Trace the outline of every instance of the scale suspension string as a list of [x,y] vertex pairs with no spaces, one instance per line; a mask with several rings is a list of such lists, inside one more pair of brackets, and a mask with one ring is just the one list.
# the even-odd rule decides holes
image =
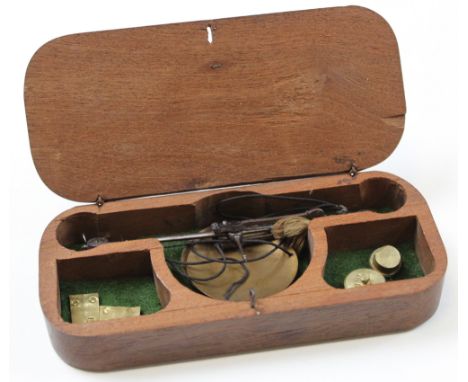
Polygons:
[[[236,218],[236,220],[228,220],[212,223],[208,229],[201,232],[157,237],[167,248],[171,248],[171,243],[176,242],[175,247],[184,247],[200,260],[194,261],[186,261],[165,257],[172,270],[191,283],[208,283],[221,277],[231,265],[239,265],[242,269],[242,275],[229,286],[224,294],[224,299],[229,300],[236,291],[249,279],[250,273],[248,265],[265,259],[279,250],[289,256],[294,256],[289,248],[295,248],[298,254],[306,242],[307,228],[311,219],[322,216],[347,213],[348,209],[343,205],[317,199],[289,196],[274,196],[255,194],[249,194],[224,199],[217,204],[216,211],[223,218]],[[230,203],[238,202],[243,199],[257,202],[260,197],[266,200],[277,200],[289,202],[301,202],[302,205],[267,213],[259,217],[253,218],[245,216],[230,214],[222,210]],[[220,269],[206,277],[196,277],[188,274],[187,269],[194,267],[201,267],[212,263],[217,263],[221,265]],[[271,246],[270,250],[256,257],[246,257],[245,248],[261,244]],[[215,248],[216,256],[208,256],[201,248]],[[241,255],[240,258],[226,256],[226,250],[234,250]]]

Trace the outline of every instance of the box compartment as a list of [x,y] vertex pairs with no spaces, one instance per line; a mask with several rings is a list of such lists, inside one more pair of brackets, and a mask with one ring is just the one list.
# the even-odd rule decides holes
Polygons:
[[169,302],[170,294],[154,273],[149,251],[136,251],[134,252],[118,253],[57,260],[57,269],[59,281],[60,305],[61,316],[64,321],[71,322],[69,299],[69,295],[99,292],[100,305],[121,306],[141,306],[141,315],[153,314],[164,308]]
[[344,279],[348,273],[359,268],[369,268],[369,258],[373,250],[384,245],[392,245],[399,249],[402,256],[402,266],[399,272],[386,280],[391,281],[422,277],[430,273],[433,269],[434,258],[427,248],[427,241],[422,232],[420,224],[415,216],[407,217],[334,226],[325,228],[328,245],[328,253],[323,275],[328,284],[336,288],[343,288]]
[[[81,249],[85,238],[100,236],[105,236],[111,241],[120,241],[140,239],[150,237],[201,230],[214,221],[220,221],[226,218],[219,214],[216,207],[220,200],[230,197],[256,193],[252,192],[223,191],[207,197],[203,197],[191,204],[175,206],[96,214],[92,213],[79,213],[69,216],[62,221],[57,229],[57,239],[60,244],[71,249]],[[406,196],[402,186],[395,181],[384,177],[375,177],[358,184],[346,185],[294,192],[281,192],[274,195],[287,196],[310,197],[345,205],[351,213],[368,210],[381,213],[393,212],[401,208],[405,204]],[[290,210],[301,203],[295,202],[256,198],[231,202],[225,212],[248,218],[254,218],[281,211],[287,206]]]

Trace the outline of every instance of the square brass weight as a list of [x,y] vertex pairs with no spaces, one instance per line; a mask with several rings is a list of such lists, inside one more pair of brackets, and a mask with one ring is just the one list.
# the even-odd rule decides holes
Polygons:
[[72,295],[69,296],[70,304],[70,309],[71,313],[72,323],[86,323],[100,320],[99,319],[100,314],[99,301],[99,297],[97,293],[88,293],[90,294]]

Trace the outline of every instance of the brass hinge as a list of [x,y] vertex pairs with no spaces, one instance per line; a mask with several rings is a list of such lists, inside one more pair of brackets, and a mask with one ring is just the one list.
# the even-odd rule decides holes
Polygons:
[[358,169],[354,162],[353,163],[352,161],[351,166],[348,172],[351,177],[355,177],[357,175]]
[[104,198],[100,195],[98,195],[98,196],[95,203],[98,207],[101,207],[105,202]]

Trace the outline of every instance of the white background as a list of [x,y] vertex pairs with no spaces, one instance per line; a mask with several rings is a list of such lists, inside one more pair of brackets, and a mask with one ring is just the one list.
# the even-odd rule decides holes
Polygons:
[[466,49],[467,41],[462,39],[456,23],[461,17],[456,1],[354,1],[358,5],[367,6],[384,16],[393,28],[399,42],[408,111],[404,135],[398,147],[386,161],[374,168],[399,175],[417,187],[425,197],[431,209],[448,253],[449,264],[440,305],[434,316],[422,326],[405,333],[285,349],[107,373],[90,373],[74,369],[62,362],[51,347],[39,304],[38,291],[38,246],[43,230],[53,217],[76,204],[52,193],[40,180],[33,165],[30,153],[23,102],[23,83],[25,70],[31,56],[44,42],[62,35],[79,32],[295,10],[349,4],[348,1],[170,1],[36,1],[2,2],[1,19],[1,112],[2,148],[10,175],[2,178],[10,183],[9,216],[2,207],[4,217],[10,216],[3,234],[9,230],[10,250],[2,254],[2,258],[10,261],[10,267],[2,265],[4,273],[0,304],[3,311],[9,285],[11,299],[10,316],[5,312],[3,319],[10,322],[11,360],[11,381],[139,381],[154,380],[165,381],[188,380],[192,381],[247,380],[278,381],[309,380],[376,381],[453,380],[457,365],[458,258],[457,253],[457,142],[457,126],[461,124],[461,111],[457,108],[459,73],[462,67],[458,53],[460,45]]

